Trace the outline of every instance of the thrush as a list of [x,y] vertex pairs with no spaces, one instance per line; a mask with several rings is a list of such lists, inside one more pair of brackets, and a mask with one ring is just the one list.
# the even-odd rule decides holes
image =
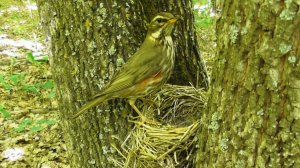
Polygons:
[[177,21],[177,19],[173,14],[166,12],[160,12],[151,21],[148,27],[148,30],[144,41],[140,47],[136,52],[111,79],[109,83],[104,86],[102,90],[92,98],[89,102],[82,106],[76,114],[71,118],[75,118],[82,114],[89,109],[109,100],[116,98],[128,98],[131,106],[138,114],[144,122],[146,119],[135,104],[136,99],[146,96],[159,90],[167,81],[171,75],[174,64],[175,55],[174,50],[173,41],[171,35],[174,29],[174,25]]

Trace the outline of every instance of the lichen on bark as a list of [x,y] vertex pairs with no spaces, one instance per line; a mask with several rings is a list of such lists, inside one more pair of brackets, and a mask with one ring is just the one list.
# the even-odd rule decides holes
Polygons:
[[299,8],[299,2],[295,0],[283,1],[248,1],[232,0],[223,2],[221,15],[217,22],[217,57],[212,78],[212,83],[207,112],[203,117],[203,127],[199,133],[200,144],[197,157],[198,167],[299,167],[300,152],[295,150],[300,148],[299,133],[300,129],[299,111],[300,78],[299,73],[300,67],[299,58],[300,34],[299,27],[300,23]]

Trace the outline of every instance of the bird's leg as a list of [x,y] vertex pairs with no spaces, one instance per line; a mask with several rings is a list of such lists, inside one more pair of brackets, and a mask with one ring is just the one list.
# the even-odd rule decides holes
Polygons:
[[143,98],[138,98],[140,99],[145,103],[146,103],[156,106],[154,107],[159,107],[159,105],[154,101],[149,99]]
[[148,123],[153,124],[160,125],[158,122],[151,120],[144,116],[137,107],[136,108],[135,101],[137,99],[129,99],[129,103],[132,108],[136,111],[141,119],[142,123]]
[[137,99],[129,99],[129,103],[132,108],[137,112],[139,116],[142,116],[146,118],[139,110],[136,106],[135,104],[135,100]]

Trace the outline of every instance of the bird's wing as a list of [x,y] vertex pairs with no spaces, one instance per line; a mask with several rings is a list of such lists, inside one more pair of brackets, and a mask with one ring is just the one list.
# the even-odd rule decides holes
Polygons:
[[134,54],[115,75],[111,80],[109,84],[98,94],[93,97],[97,97],[111,93],[120,91],[133,86],[140,82],[144,81],[145,80],[150,77],[154,76],[160,72],[162,67],[158,64],[162,61],[158,60],[161,59],[162,55],[161,48],[157,47],[156,48],[157,50],[155,51],[140,47],[142,48]]

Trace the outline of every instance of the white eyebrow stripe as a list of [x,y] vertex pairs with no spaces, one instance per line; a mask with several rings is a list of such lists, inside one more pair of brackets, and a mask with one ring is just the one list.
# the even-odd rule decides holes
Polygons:
[[157,16],[151,20],[153,21],[159,18],[162,19],[167,19],[168,21],[168,18],[163,16]]

